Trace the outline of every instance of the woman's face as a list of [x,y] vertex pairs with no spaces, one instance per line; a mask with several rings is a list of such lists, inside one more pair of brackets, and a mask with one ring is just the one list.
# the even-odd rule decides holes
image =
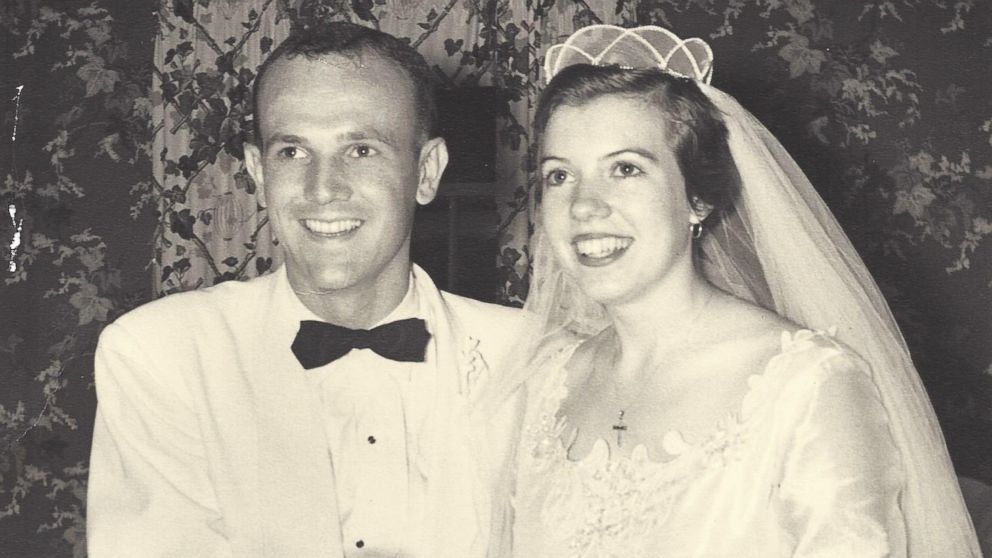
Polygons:
[[588,296],[607,306],[629,302],[663,285],[676,271],[692,271],[690,224],[691,209],[685,191],[685,183],[673,153],[661,110],[648,102],[628,97],[604,96],[579,106],[561,106],[553,112],[543,135],[540,169],[543,183],[542,223],[558,262]]

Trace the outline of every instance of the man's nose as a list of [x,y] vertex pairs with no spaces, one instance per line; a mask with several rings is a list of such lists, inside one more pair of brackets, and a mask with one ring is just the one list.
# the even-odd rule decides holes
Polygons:
[[305,194],[307,199],[315,203],[323,204],[338,201],[347,201],[353,193],[350,183],[340,165],[336,165],[333,161],[322,161],[308,174]]

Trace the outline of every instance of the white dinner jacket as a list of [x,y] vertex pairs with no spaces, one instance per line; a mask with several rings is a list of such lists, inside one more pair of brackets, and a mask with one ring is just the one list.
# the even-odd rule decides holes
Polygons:
[[[311,557],[343,556],[333,472],[317,395],[290,349],[299,325],[286,310],[286,304],[301,304],[291,290],[284,267],[269,275],[246,282],[228,282],[206,289],[168,296],[133,310],[103,330],[97,352],[95,369],[98,405],[91,460],[87,509],[89,554],[93,558],[126,556]],[[519,408],[509,404],[499,417],[479,417],[479,393],[514,347],[520,311],[440,292],[424,271],[415,266],[413,274],[437,354],[438,391],[433,406],[434,429],[423,442],[430,464],[426,522],[429,540],[436,545],[430,557],[483,557],[501,534],[490,533],[494,516],[504,512],[505,501],[491,494],[495,477],[509,465],[507,452]]]

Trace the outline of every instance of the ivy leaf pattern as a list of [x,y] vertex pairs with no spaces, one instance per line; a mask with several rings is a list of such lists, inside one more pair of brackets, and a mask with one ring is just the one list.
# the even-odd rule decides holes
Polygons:
[[116,71],[105,68],[101,61],[93,61],[79,68],[77,72],[78,77],[85,82],[86,88],[86,97],[91,97],[100,93],[111,93],[119,80],[119,75]]
[[789,74],[791,78],[796,78],[806,74],[818,74],[820,71],[820,66],[826,61],[826,57],[823,52],[809,47],[809,41],[805,36],[799,35],[795,35],[791,41],[781,48],[778,55],[789,62]]
[[70,296],[69,303],[79,311],[79,318],[78,322],[80,326],[86,325],[95,320],[101,322],[106,321],[108,313],[113,307],[113,302],[106,298],[99,296],[97,287],[92,284],[83,284],[77,292]]
[[184,22],[192,24],[196,22],[194,15],[194,5],[193,0],[173,0],[173,13],[176,17],[181,18]]
[[196,217],[192,216],[189,209],[184,209],[178,212],[172,212],[171,217],[171,232],[177,235],[184,240],[191,240],[193,237],[193,226],[196,221]]

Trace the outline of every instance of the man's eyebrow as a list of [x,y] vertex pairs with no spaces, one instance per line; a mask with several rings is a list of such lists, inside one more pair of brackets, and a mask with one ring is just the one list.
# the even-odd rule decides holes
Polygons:
[[[394,136],[379,131],[375,129],[370,130],[354,131],[343,133],[339,137],[346,141],[367,141],[372,140],[379,141],[391,146],[395,146],[397,142]],[[280,143],[304,145],[308,143],[303,137],[297,135],[275,132],[267,139],[266,143]]]
[[607,159],[628,153],[632,153],[656,163],[658,162],[657,156],[649,151],[637,148],[626,148],[609,153],[603,156],[601,159]]
[[378,129],[372,128],[368,130],[349,131],[343,134],[342,137],[349,141],[375,140],[380,141],[388,145],[393,146],[397,145],[397,140],[393,135],[379,131]]
[[303,138],[295,135],[290,134],[274,133],[267,139],[266,143],[277,143],[302,144],[306,143]]

